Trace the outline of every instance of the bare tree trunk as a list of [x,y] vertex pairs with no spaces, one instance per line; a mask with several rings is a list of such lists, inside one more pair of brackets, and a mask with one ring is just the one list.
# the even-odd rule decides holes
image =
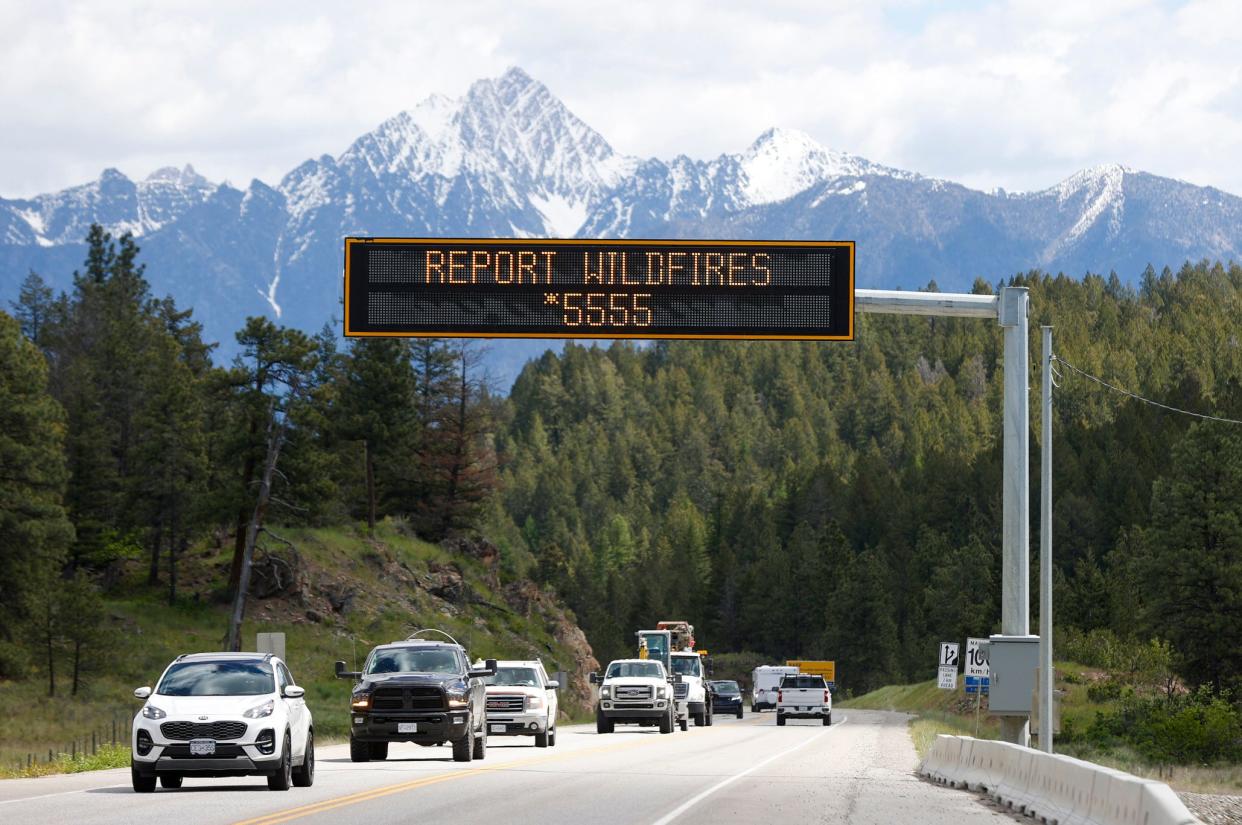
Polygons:
[[148,584],[151,585],[158,583],[158,568],[159,558],[162,540],[162,533],[163,523],[161,517],[155,525],[151,546],[151,554],[148,578]]
[[78,692],[80,669],[80,655],[82,643],[80,639],[75,639],[74,643],[73,666],[71,695],[76,696]]
[[[48,697],[54,697],[55,693],[54,650],[54,634],[49,613],[49,621],[46,630],[47,656],[49,686]],[[45,594],[46,598],[51,598],[51,594]]]
[[368,501],[368,526],[370,531],[374,531],[377,517],[377,500],[374,473],[374,461],[369,439],[364,439],[365,467],[366,482]]
[[[168,602],[171,607],[175,604],[177,580],[177,571],[176,567],[178,548],[177,544],[181,529],[179,508],[175,496],[172,503],[173,513],[168,546],[169,552],[169,583]],[[184,542],[184,535],[179,539]]]
[[247,526],[240,572],[233,603],[225,649],[232,651],[240,651],[240,635],[251,571],[253,556],[258,533],[262,526],[271,493],[271,484],[285,435],[285,421],[277,419],[274,401],[269,413],[267,454],[257,500],[252,516]]

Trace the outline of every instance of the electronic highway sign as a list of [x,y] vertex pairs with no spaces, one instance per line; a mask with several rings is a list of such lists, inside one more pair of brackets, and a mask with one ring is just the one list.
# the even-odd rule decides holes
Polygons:
[[582,338],[821,340],[852,340],[854,336],[854,278],[855,246],[852,241],[731,241],[346,238],[344,268],[345,328],[346,336],[400,336]]

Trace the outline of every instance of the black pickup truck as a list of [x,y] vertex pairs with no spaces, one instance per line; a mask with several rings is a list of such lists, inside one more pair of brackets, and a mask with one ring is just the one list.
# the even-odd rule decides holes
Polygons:
[[387,759],[389,742],[413,742],[427,747],[451,742],[454,761],[465,762],[486,757],[486,697],[484,679],[495,672],[495,660],[488,660],[484,669],[472,670],[465,648],[455,642],[431,641],[413,637],[377,647],[370,652],[360,673],[346,671],[344,661],[336,662],[336,677],[356,680],[350,699],[350,755],[353,762]]

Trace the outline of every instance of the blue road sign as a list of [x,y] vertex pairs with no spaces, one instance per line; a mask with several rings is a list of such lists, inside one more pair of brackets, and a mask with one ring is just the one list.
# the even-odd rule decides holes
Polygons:
[[988,695],[990,686],[990,677],[964,676],[965,688],[965,693],[970,694],[977,693],[981,689],[983,695]]

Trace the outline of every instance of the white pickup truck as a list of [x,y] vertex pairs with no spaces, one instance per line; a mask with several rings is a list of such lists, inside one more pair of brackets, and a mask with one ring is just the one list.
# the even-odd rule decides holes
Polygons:
[[823,677],[819,675],[801,674],[790,674],[783,677],[778,690],[776,705],[777,725],[784,726],[787,718],[821,718],[825,727],[831,725],[831,693]]

